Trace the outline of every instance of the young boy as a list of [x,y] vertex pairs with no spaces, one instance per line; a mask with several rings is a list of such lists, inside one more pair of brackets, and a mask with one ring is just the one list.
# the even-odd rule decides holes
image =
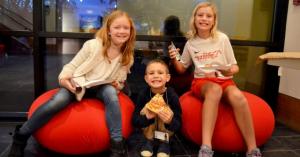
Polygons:
[[157,157],[170,157],[170,149],[169,142],[173,134],[180,129],[181,125],[181,110],[179,100],[177,95],[172,88],[166,88],[166,83],[170,80],[170,76],[169,72],[168,67],[162,60],[156,59],[149,62],[146,67],[144,79],[148,85],[148,87],[141,91],[137,99],[135,110],[133,116],[133,125],[136,127],[141,129],[146,140],[145,141],[139,154],[144,157],[149,157],[153,155],[153,151],[154,143],[158,143]]

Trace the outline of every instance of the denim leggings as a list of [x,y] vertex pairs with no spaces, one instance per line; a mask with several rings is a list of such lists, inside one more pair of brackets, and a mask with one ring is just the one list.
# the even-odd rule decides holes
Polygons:
[[[52,117],[67,106],[72,102],[76,100],[74,94],[65,88],[60,88],[58,92],[49,100],[38,108],[32,115],[30,119],[23,124],[19,131],[20,134],[25,135],[31,135],[38,129],[48,122]],[[85,97],[95,97],[103,102],[105,106],[105,112],[106,122],[108,126],[110,133],[110,137],[115,141],[122,141],[121,120],[121,115],[118,96],[117,91],[113,86],[109,85],[103,85],[93,88],[87,89]]]

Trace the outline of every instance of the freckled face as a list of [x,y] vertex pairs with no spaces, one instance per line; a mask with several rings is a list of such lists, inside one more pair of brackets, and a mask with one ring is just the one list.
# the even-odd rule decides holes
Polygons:
[[129,39],[130,35],[130,28],[131,26],[129,21],[127,17],[126,16],[122,16],[117,18],[110,24],[109,31],[112,43],[118,46],[120,46],[126,42]]
[[215,18],[214,13],[211,7],[202,7],[198,9],[195,16],[195,25],[199,33],[200,32],[210,32],[210,31],[212,28],[213,27]]
[[165,66],[159,63],[153,63],[149,65],[148,66],[146,70],[145,79],[145,80],[150,87],[153,88],[157,89],[161,89],[165,88],[165,84],[170,80],[170,74],[168,74]]

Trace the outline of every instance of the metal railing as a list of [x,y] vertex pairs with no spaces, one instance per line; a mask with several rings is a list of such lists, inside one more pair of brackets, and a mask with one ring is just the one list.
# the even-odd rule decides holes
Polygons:
[[[26,19],[20,15],[8,9],[2,5],[0,5],[0,15],[1,19],[6,18],[8,19],[19,26],[25,30],[32,31],[33,23],[30,21]],[[3,25],[5,25],[4,22]],[[1,17],[2,16],[4,17]]]

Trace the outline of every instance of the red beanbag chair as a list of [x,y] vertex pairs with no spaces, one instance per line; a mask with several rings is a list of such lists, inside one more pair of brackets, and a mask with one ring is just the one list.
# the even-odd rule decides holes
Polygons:
[[[34,135],[38,142],[45,147],[53,151],[66,154],[89,154],[93,153],[100,152],[109,148],[110,140],[109,131],[106,124],[105,117],[105,108],[101,101],[94,99],[84,99],[79,102],[74,102],[67,107],[56,115],[44,126],[37,131]],[[133,102],[124,94],[120,92],[119,97],[121,109],[122,121],[122,132],[124,137],[127,138],[132,131],[131,121],[132,115],[134,108]],[[57,91],[57,89],[54,89],[43,94],[36,99],[33,103],[29,111],[29,118],[35,110],[42,104],[51,98]]]
[[[240,131],[236,123],[232,108],[229,104],[224,104],[221,102],[219,106],[218,116],[215,127],[212,141],[212,145],[213,149],[226,152],[236,152],[245,151],[247,147],[242,136]],[[182,131],[185,136],[192,141],[200,145],[202,141],[202,102],[200,99],[193,95],[191,90],[180,97],[180,101],[182,110]],[[252,115],[254,126],[257,145],[259,146],[265,143],[272,134],[275,124],[274,114],[268,104],[260,98],[252,94],[245,92],[243,92],[246,97],[247,98]]]

